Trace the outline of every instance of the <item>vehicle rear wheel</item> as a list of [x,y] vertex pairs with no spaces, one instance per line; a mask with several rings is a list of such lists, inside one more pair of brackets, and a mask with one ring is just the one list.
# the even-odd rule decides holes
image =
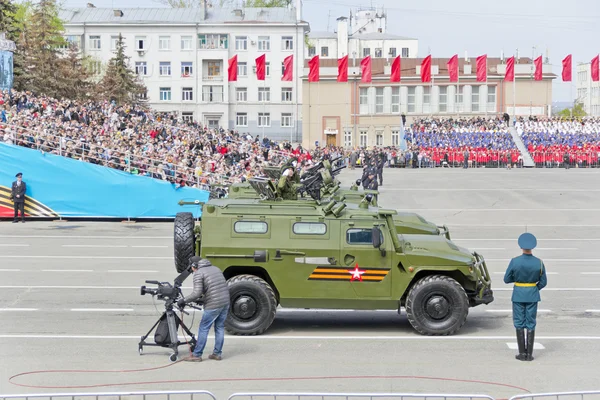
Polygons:
[[406,306],[409,322],[418,333],[425,335],[451,335],[459,331],[466,321],[469,307],[468,297],[462,286],[455,280],[449,277],[440,275],[435,275],[422,278],[412,287],[407,297]]
[[275,293],[269,284],[261,278],[251,275],[238,275],[228,280],[231,302],[230,310],[225,323],[226,330],[230,333],[236,335],[259,335],[266,331],[271,325],[275,317],[277,305],[277,301]]
[[174,255],[176,271],[180,273],[189,267],[190,260],[195,254],[195,237],[194,233],[195,221],[192,213],[186,212],[177,213],[174,222]]

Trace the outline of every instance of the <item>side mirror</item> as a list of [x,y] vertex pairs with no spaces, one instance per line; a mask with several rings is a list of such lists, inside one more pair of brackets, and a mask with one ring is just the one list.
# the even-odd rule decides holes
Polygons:
[[373,227],[372,232],[372,241],[373,247],[378,249],[380,248],[382,243],[381,242],[382,233],[379,227]]

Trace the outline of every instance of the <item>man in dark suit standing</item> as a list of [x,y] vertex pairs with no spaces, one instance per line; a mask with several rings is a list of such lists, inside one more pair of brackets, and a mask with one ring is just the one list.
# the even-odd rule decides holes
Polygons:
[[11,199],[13,200],[14,204],[14,218],[13,223],[18,223],[18,215],[19,209],[21,214],[21,220],[24,224],[25,220],[25,216],[24,209],[25,203],[26,183],[22,179],[22,173],[19,172],[16,176],[17,180],[12,183]]

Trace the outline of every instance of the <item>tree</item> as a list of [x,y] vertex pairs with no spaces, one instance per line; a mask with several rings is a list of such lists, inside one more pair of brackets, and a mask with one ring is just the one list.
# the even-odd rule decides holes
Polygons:
[[91,80],[92,75],[88,67],[89,61],[87,57],[81,57],[80,50],[76,44],[72,43],[68,47],[67,53],[61,61],[61,73],[66,82],[71,83],[61,93],[65,98],[81,100],[89,99],[92,95],[92,88],[93,88]]
[[568,108],[561,110],[558,114],[558,116],[565,118],[577,117],[581,117],[586,116],[586,112],[585,111],[582,103],[576,102],[578,103],[575,103],[573,108]]
[[130,57],[125,55],[125,47],[122,36],[119,32],[115,55],[109,62],[105,73],[102,79],[97,86],[98,90],[97,93],[102,99],[109,100],[113,100],[119,104],[131,103],[136,104],[144,103],[139,97],[147,92],[145,85],[141,82],[136,74],[128,65]]
[[23,55],[18,46],[19,40],[22,30],[22,24],[19,19],[22,19],[26,12],[26,10],[30,8],[30,4],[26,2],[17,5],[10,1],[4,0],[0,0],[0,32],[6,32],[6,39],[13,41],[17,47],[17,48],[13,55],[13,87],[18,87],[20,83],[23,72],[22,66],[23,64]]

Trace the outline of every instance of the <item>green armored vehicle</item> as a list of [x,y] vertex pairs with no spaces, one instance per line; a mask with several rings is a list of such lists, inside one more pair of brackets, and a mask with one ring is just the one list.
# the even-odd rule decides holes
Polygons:
[[231,296],[231,310],[226,322],[228,332],[238,335],[256,335],[264,333],[272,324],[278,308],[388,310],[406,309],[409,321],[416,331],[425,335],[451,335],[459,331],[465,322],[470,307],[493,302],[490,276],[482,256],[459,246],[440,235],[398,234],[395,218],[397,211],[333,201],[322,204],[294,201],[264,202],[259,200],[219,199],[202,204],[202,217],[196,225],[192,213],[177,213],[174,224],[175,265],[178,272],[185,270],[191,256],[198,255],[209,260],[222,270],[228,282]]

